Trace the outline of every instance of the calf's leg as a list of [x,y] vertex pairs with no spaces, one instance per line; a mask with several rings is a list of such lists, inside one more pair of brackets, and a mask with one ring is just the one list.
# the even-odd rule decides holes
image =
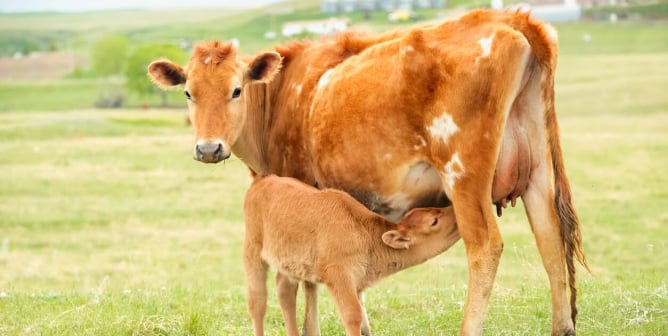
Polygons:
[[247,287],[247,305],[253,324],[255,336],[264,336],[263,319],[266,312],[267,296],[266,280],[267,280],[268,265],[261,260],[258,254],[257,258],[250,258],[246,255],[244,258],[244,265],[246,273]]
[[361,290],[358,294],[358,298],[362,308],[362,316],[361,335],[364,336],[370,336],[371,334],[370,330],[370,326],[368,318],[366,311],[364,300],[364,294]]
[[297,336],[299,335],[296,318],[296,299],[298,287],[298,282],[292,280],[287,276],[278,271],[276,274],[276,284],[279,302],[281,307],[287,333],[288,336]]
[[304,322],[302,332],[302,336],[320,336],[320,333],[318,317],[319,316],[318,309],[318,285],[307,281],[303,281],[303,287],[305,302],[305,311]]
[[330,267],[328,270],[328,276],[325,282],[333,298],[341,319],[344,325],[347,336],[357,336],[361,335],[361,328],[363,317],[363,311],[362,306],[358,298],[358,292],[354,285],[353,281],[346,275],[345,270],[339,267]]

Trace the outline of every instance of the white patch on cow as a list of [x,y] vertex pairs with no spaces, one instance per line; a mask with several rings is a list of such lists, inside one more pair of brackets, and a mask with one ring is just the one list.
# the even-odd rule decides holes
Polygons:
[[318,87],[317,85],[318,90],[325,86],[329,81],[328,79],[334,69],[329,69],[322,75],[318,83]]
[[294,88],[298,96],[300,94],[302,89],[302,85],[300,84],[298,85],[296,85],[295,88]]
[[209,56],[204,60],[204,64],[207,65],[211,62],[211,57]]
[[462,163],[457,153],[455,153],[452,157],[450,161],[446,163],[444,167],[445,181],[450,190],[452,190],[455,182],[459,177],[461,177],[464,172],[464,168]]
[[487,38],[482,38],[477,42],[479,43],[482,50],[482,54],[475,59],[476,64],[478,64],[479,60],[482,58],[487,58],[491,54],[491,50],[492,44],[494,37],[494,33]]
[[415,50],[411,45],[409,45],[405,47],[401,47],[401,54],[405,54],[411,52]]
[[444,113],[439,117],[434,119],[431,126],[427,127],[433,138],[441,139],[443,143],[447,143],[448,139],[459,130],[452,117],[448,113]]
[[491,35],[491,36],[487,38],[483,38],[478,41],[481,47],[483,52],[481,56],[483,57],[487,57],[489,56],[491,52],[491,48],[494,37],[494,35]]

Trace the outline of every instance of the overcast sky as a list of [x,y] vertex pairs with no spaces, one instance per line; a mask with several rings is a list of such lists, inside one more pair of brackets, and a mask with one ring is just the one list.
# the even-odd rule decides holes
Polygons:
[[252,7],[278,1],[279,0],[0,0],[0,11],[5,12],[23,12],[46,11],[73,12],[114,9],[161,8],[181,8],[242,7]]

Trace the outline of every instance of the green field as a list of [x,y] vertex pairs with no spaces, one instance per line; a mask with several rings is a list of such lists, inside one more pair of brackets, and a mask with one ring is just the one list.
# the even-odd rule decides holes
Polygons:
[[[250,180],[246,169],[236,157],[217,165],[205,165],[191,160],[192,130],[184,124],[185,109],[90,109],[90,103],[107,83],[96,79],[66,79],[45,83],[0,83],[0,335],[247,335],[253,332],[245,304],[241,246],[244,231],[241,203]],[[582,223],[584,247],[594,274],[579,272],[579,309],[578,330],[580,335],[668,335],[668,58],[667,23],[629,22],[614,26],[601,23],[584,23],[559,26],[561,49],[556,87],[564,156]],[[367,291],[367,306],[374,335],[457,335],[466,294],[466,262],[463,244],[459,243],[443,255],[386,279]],[[549,335],[551,314],[548,283],[522,206],[505,212],[499,223],[506,244],[485,324],[485,335]],[[322,335],[338,335],[344,333],[329,295],[322,289],[320,306]],[[266,322],[268,335],[284,335],[281,313],[270,281],[270,301]],[[591,33],[591,41],[585,44],[581,37]],[[146,39],[158,33],[146,28]]]

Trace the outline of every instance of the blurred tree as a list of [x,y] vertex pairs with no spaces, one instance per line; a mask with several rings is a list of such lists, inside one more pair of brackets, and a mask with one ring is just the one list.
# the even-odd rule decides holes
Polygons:
[[27,40],[22,43],[20,51],[23,55],[28,55],[34,52],[38,52],[41,49],[39,43],[34,40]]
[[91,58],[93,68],[98,75],[107,76],[122,73],[123,68],[126,60],[129,43],[128,39],[123,36],[111,36],[100,40],[95,43],[91,52],[92,53]]
[[160,58],[166,58],[178,64],[183,64],[186,58],[185,52],[176,45],[164,44],[145,44],[140,46],[131,53],[125,70],[125,74],[127,79],[126,86],[129,90],[134,92],[142,96],[152,94],[159,92],[162,96],[162,106],[167,106],[167,93],[159,89],[152,83],[147,74],[147,67],[153,61]]

